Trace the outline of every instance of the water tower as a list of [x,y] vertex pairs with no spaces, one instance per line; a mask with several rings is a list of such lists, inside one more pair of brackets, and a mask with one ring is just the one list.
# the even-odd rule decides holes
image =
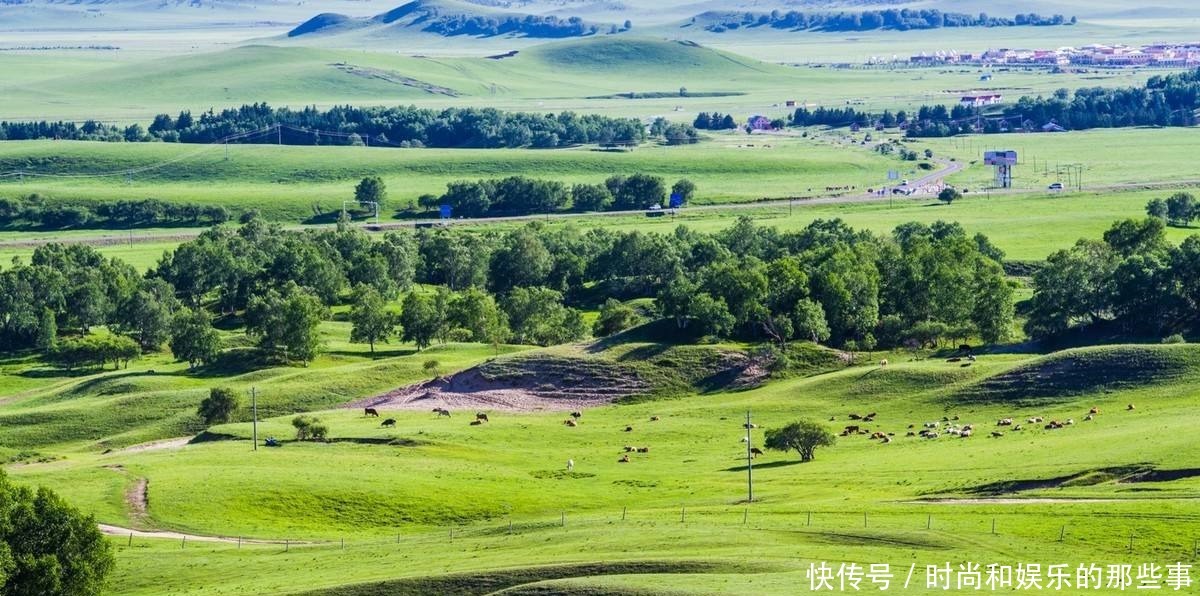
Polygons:
[[995,151],[986,151],[984,155],[984,163],[993,167],[995,171],[995,179],[994,186],[998,188],[1011,188],[1012,184],[1012,168],[1017,164],[1017,152],[1013,150],[997,150]]

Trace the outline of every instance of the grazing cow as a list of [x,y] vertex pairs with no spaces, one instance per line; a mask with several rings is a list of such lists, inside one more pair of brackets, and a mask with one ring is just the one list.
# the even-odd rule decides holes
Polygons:
[[630,459],[628,454],[626,454],[621,457],[618,461],[618,463],[626,463],[630,462]]
[[1004,418],[997,421],[997,426],[1013,426],[1013,418]]
[[1089,409],[1089,414],[1095,415],[1100,413],[1100,411],[1098,407],[1093,407]]
[[570,416],[574,419],[578,420],[582,415],[582,413],[578,411],[574,411],[570,413]]
[[973,355],[969,355],[968,354],[967,359],[970,362],[974,362],[976,361],[976,357]]
[[1073,425],[1075,422],[1073,418],[1068,418],[1064,424],[1065,425]]
[[969,429],[966,430],[962,430],[960,433],[960,438],[967,438],[973,435],[973,431]]
[[484,423],[480,420],[472,420],[469,424],[472,426],[478,426],[483,424]]
[[831,422],[836,420],[836,416],[831,416],[829,420]]
[[741,437],[740,442],[744,443],[748,442],[748,439],[745,437]]
[[569,427],[575,427],[577,426],[577,422],[575,420],[571,419],[566,419],[563,424]]
[[892,441],[891,437],[887,436],[884,436],[881,441],[881,444],[888,444]]
[[568,459],[567,462],[567,471],[572,471],[574,467],[574,463],[573,459]]
[[659,421],[660,419],[660,417],[656,415],[650,417],[650,421]]
[[1047,430],[1060,429],[1065,426],[1057,420],[1052,420],[1043,427]]
[[647,453],[651,450],[650,449],[647,445],[647,447],[637,447],[636,450],[637,453]]
[[477,413],[476,416],[476,421],[485,422],[489,422],[488,414],[484,413]]
[[764,454],[762,450],[756,447],[752,447],[750,451],[751,455],[756,458],[757,456],[762,455]]
[[624,432],[631,432],[633,431],[633,427],[631,426],[627,426],[626,428],[625,426]]
[[1012,429],[1015,431],[1019,431],[1023,430],[1023,426],[1021,425],[1017,425]]
[[381,423],[381,427],[394,427],[396,424],[396,420],[392,418],[388,418],[390,419],[386,419]]
[[935,432],[930,432],[924,436],[928,439],[935,439],[939,438],[939,433]]
[[872,433],[870,437],[872,439],[882,439],[886,437],[886,433],[879,431],[875,431],[877,432]]
[[872,419],[876,417],[877,415],[877,413],[875,412],[871,412],[865,416],[865,418]]
[[1135,410],[1135,407],[1133,403],[1127,405],[1127,411],[1131,411]]
[[957,415],[956,415],[951,418],[951,419],[955,421],[959,420],[959,416]]
[[623,447],[623,451],[627,453],[635,451],[635,447],[627,445]]
[[906,434],[906,437],[912,437],[916,436],[916,433],[912,431],[908,431]]
[[1040,423],[1044,421],[1042,417],[1031,417],[1027,419],[1027,423],[1032,424]]
[[973,425],[967,424],[969,425],[964,425],[962,428],[963,431],[972,431],[973,429]]
[[379,417],[378,411],[374,408],[368,408],[370,407],[364,409],[364,416],[369,417]]
[[1005,435],[1001,432],[997,431],[992,431],[991,433],[991,437],[996,438],[1002,437]]
[[847,416],[851,420],[861,420],[862,416],[855,413],[852,413]]
[[859,432],[860,428],[858,425],[849,425],[844,428],[844,431],[848,434],[855,433]]
[[1094,415],[1089,413],[1089,414],[1086,415],[1083,420],[1086,421],[1090,421],[1094,419]]
[[748,423],[743,423],[743,428],[748,429],[757,429],[759,425],[751,423],[747,424]]
[[886,367],[888,364],[888,360],[886,359],[882,359],[880,362],[879,366],[882,368],[882,367]]
[[910,424],[906,427],[909,429],[911,429],[915,428],[915,426],[914,424]]
[[433,409],[433,413],[434,412],[440,417],[451,417],[451,412],[447,409],[438,407]]

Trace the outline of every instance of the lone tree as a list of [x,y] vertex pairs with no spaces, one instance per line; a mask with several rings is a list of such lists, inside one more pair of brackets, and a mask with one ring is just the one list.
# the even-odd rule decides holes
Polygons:
[[381,209],[387,197],[386,186],[383,181],[379,176],[369,176],[362,179],[355,188],[355,199],[361,206],[365,206],[373,202],[377,207]]
[[387,308],[387,303],[379,292],[374,287],[366,285],[359,285],[355,291],[354,303],[350,315],[350,319],[353,324],[350,339],[354,343],[367,343],[370,347],[370,352],[374,355],[376,342],[386,342],[396,334],[399,317]]
[[952,203],[955,200],[962,198],[962,194],[957,189],[950,187],[945,187],[938,195],[938,199],[948,205]]
[[169,343],[172,354],[179,360],[189,362],[189,369],[195,369],[198,365],[211,363],[219,356],[221,349],[221,339],[218,331],[212,327],[211,318],[205,311],[197,309],[184,309],[175,315],[172,325],[172,330]]
[[804,462],[813,460],[816,448],[822,446],[832,446],[836,441],[835,435],[824,426],[810,420],[801,420],[792,423],[782,428],[768,430],[765,435],[765,446],[770,449],[784,451],[796,450]]
[[93,518],[80,513],[47,488],[32,489],[11,484],[5,474],[0,472],[0,528],[0,594],[23,594],[49,596],[89,596],[101,593],[105,579],[114,566],[114,560],[109,543],[100,532]]
[[199,404],[198,413],[207,426],[229,422],[232,414],[238,407],[238,403],[236,395],[232,389],[216,387],[210,389],[210,395]]

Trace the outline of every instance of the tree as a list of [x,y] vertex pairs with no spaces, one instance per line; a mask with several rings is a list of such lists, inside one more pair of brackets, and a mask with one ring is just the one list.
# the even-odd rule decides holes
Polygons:
[[573,206],[576,211],[603,211],[609,208],[613,201],[613,196],[606,186],[598,184],[578,184],[573,187],[571,193]]
[[939,200],[949,205],[955,200],[962,198],[961,192],[954,188],[950,187],[946,187],[941,190],[938,195],[938,200]]
[[381,210],[386,200],[387,196],[386,186],[381,177],[377,176],[367,176],[358,183],[355,188],[355,199],[361,206],[365,206],[374,201],[376,208]]
[[211,318],[206,311],[196,309],[182,309],[175,316],[172,322],[171,335],[169,342],[170,349],[176,359],[188,362],[190,369],[195,369],[197,366],[215,361],[221,351],[221,339],[218,331],[212,327]]
[[327,310],[318,298],[293,282],[288,282],[282,293],[272,289],[251,299],[246,311],[246,334],[259,338],[259,348],[271,353],[280,353],[285,360],[296,360],[306,365],[314,359],[320,350],[321,342],[318,326],[327,314]]
[[509,334],[507,318],[491,295],[477,288],[471,288],[452,297],[449,302],[447,316],[449,327],[466,331],[471,341],[496,345],[506,340]]
[[804,462],[812,461],[817,447],[834,445],[836,441],[835,435],[822,425],[810,420],[800,420],[778,429],[770,429],[765,434],[765,446],[769,449],[781,451],[796,450]]
[[238,402],[235,392],[228,388],[215,387],[210,389],[209,395],[199,404],[198,414],[208,426],[229,422],[232,414],[238,407]]
[[562,305],[562,294],[552,289],[541,287],[520,287],[512,290],[503,300],[503,307],[508,316],[513,334],[517,342],[526,344],[549,345],[564,343],[581,339],[587,330],[580,312]]
[[439,319],[433,300],[429,297],[413,291],[408,294],[403,301],[400,322],[402,329],[402,340],[415,342],[419,351],[429,346],[437,335],[442,323]]
[[143,350],[149,352],[158,350],[171,334],[171,324],[174,312],[179,308],[178,300],[174,296],[174,289],[162,279],[150,279],[142,282],[142,287],[121,303],[114,313],[116,330],[135,339]]
[[831,334],[822,306],[818,302],[808,299],[802,299],[797,302],[792,314],[793,325],[796,336],[818,343],[828,340]]
[[688,204],[692,199],[696,190],[696,185],[687,178],[678,180],[672,187],[671,193],[680,197],[681,204]]
[[600,337],[605,337],[635,326],[641,322],[641,318],[633,307],[610,297],[600,308],[599,315],[593,326],[593,335]]
[[12,484],[4,473],[0,471],[0,526],[0,593],[8,595],[69,596],[90,596],[102,593],[106,578],[115,565],[111,547],[99,530],[93,517],[85,516],[47,488],[32,489]]
[[1177,192],[1166,199],[1167,217],[1168,221],[1173,225],[1178,226],[1186,226],[1199,215],[1197,211],[1198,207],[1194,196],[1186,192]]
[[55,312],[49,308],[43,308],[38,327],[38,333],[37,348],[47,351],[51,351],[57,346],[57,326]]
[[1169,211],[1166,202],[1160,198],[1154,198],[1149,201],[1146,206],[1146,211],[1148,216],[1164,220],[1168,219]]
[[350,319],[352,326],[350,341],[354,343],[368,343],[373,355],[376,342],[387,342],[389,338],[395,335],[398,322],[398,316],[389,310],[386,302],[378,290],[371,286],[361,285],[356,287],[354,294],[354,303],[350,313]]

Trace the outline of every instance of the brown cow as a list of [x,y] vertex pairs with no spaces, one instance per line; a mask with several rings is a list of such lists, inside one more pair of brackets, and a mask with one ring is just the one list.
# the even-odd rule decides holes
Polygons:
[[390,419],[386,419],[381,423],[381,427],[394,427],[396,423],[396,420],[392,418],[388,418]]
[[618,461],[618,463],[626,463],[630,462],[630,458],[629,458],[628,454],[626,454],[621,457]]
[[481,425],[484,423],[480,420],[474,420],[469,423],[469,424],[473,426],[476,426]]
[[762,455],[764,454],[762,450],[756,447],[752,447],[750,450],[751,455],[756,458],[757,456]]
[[484,413],[477,413],[476,416],[476,421],[479,422],[489,422],[488,414]]
[[659,421],[660,419],[660,417],[656,415],[650,417],[650,421]]
[[369,407],[364,409],[364,416],[369,417],[379,417],[378,411],[374,408]]
[[1093,407],[1089,409],[1089,414],[1095,415],[1100,413],[1100,411],[1098,407]]
[[623,446],[623,451],[627,453],[629,452],[633,452],[635,451],[635,447],[626,445],[628,446]]
[[572,419],[566,419],[563,424],[569,427],[576,427],[577,425],[576,421]]

